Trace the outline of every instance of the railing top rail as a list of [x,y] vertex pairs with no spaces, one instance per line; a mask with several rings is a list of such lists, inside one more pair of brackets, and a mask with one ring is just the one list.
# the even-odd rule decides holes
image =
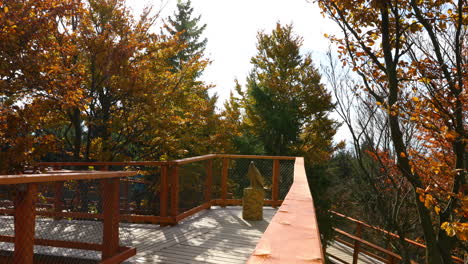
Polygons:
[[82,162],[39,162],[38,165],[41,166],[154,166],[181,165],[194,162],[207,160],[217,158],[245,159],[260,159],[283,160],[295,160],[295,157],[287,156],[278,156],[256,155],[247,155],[225,154],[210,154],[206,155],[198,156],[175,160],[167,161],[131,161],[109,162],[96,161]]
[[[399,235],[396,234],[388,231],[379,227],[368,224],[364,222],[334,211],[329,211],[333,214],[348,220],[355,223],[360,224],[363,226],[367,227],[386,234],[390,236],[395,238],[399,238]],[[408,238],[405,238],[405,241],[409,243],[422,248],[426,248],[427,247],[423,244],[415,241]]]
[[303,158],[296,158],[294,170],[294,181],[284,201],[257,245],[252,255],[246,263],[326,263],[322,249],[319,230],[312,198],[306,176]]
[[277,156],[257,155],[246,155],[226,154],[217,154],[217,157],[224,158],[243,159],[263,159],[282,160],[295,160],[296,158],[297,157],[287,156]]
[[102,162],[91,161],[87,162],[39,162],[38,165],[41,166],[138,166],[138,165],[142,166],[146,165],[147,166],[158,166],[175,164],[175,162],[173,161],[133,161],[111,162]]
[[104,179],[111,178],[115,178],[135,176],[137,172],[127,171],[80,171],[71,173],[69,172],[61,173],[39,174],[6,175],[0,175],[0,185],[20,184],[33,183],[53,182],[58,181],[81,180]]
[[194,162],[207,160],[215,158],[220,155],[216,154],[208,154],[206,155],[198,156],[181,159],[172,161],[173,162],[179,165],[190,163]]

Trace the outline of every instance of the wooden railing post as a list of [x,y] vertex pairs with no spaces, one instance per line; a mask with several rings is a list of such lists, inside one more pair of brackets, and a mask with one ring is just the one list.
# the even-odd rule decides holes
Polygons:
[[168,215],[168,192],[169,194],[168,187],[168,167],[167,165],[163,165],[162,167],[161,165],[161,170],[160,191],[160,216],[163,217],[167,217]]
[[[58,214],[62,212],[63,208],[63,190],[64,182],[55,182],[54,185],[54,196],[55,194],[54,201],[54,212]],[[62,217],[57,216],[53,218],[55,219],[53,220],[60,220],[61,218]]]
[[15,233],[14,244],[15,248],[13,258],[13,262],[16,263],[33,264],[34,248],[35,225],[36,207],[35,203],[37,196],[37,184],[33,183],[28,184],[19,185],[20,190],[18,190],[18,194],[15,201],[14,226]]
[[273,162],[273,166],[272,185],[272,205],[275,209],[278,205],[279,189],[279,182],[280,164],[278,159],[275,159]]
[[226,206],[227,202],[227,187],[228,175],[229,159],[225,158],[223,158],[222,170],[221,181],[221,206],[224,207]]
[[172,223],[173,225],[177,224],[177,217],[179,209],[179,180],[178,169],[178,165],[174,165],[171,169],[171,209],[170,211],[172,219]]
[[[357,264],[358,260],[358,258],[360,247],[360,242],[356,240],[354,243],[353,258],[353,264]],[[356,234],[355,232],[356,237],[361,238],[362,236],[362,225],[361,223],[357,223]]]
[[[57,213],[61,213],[63,209],[63,190],[64,182],[55,182],[54,185],[54,212]],[[54,170],[60,170],[61,168],[61,166],[54,166]],[[53,220],[59,220],[62,218],[58,216],[57,216],[53,218],[55,219]]]
[[129,183],[128,179],[123,179],[123,188],[122,193],[124,198],[123,205],[123,211],[125,214],[129,213]]
[[112,178],[110,179],[105,179],[101,180],[101,186],[103,201],[103,239],[102,260],[113,257],[115,255],[119,252],[119,208],[120,210],[119,201],[119,190],[120,178]]
[[[211,202],[212,198],[211,196],[212,192],[213,172],[212,174],[213,161],[212,159],[205,161],[206,175],[205,183],[204,196],[204,201],[207,202]],[[207,208],[210,209],[210,207]]]

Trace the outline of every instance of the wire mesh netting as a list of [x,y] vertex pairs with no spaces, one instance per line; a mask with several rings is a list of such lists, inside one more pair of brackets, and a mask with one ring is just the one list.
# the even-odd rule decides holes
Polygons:
[[178,169],[179,183],[179,212],[183,212],[191,209],[203,204],[205,201],[205,196],[207,173],[207,161],[199,161],[201,162],[196,162],[180,165]]
[[[257,168],[263,177],[266,189],[265,199],[272,199],[273,164],[273,160],[265,159],[232,159],[230,162],[228,177],[228,198],[238,199],[242,199],[244,187],[245,189],[250,185],[250,181],[247,175],[249,166],[252,162]],[[279,199],[282,200],[288,192],[293,182],[294,168],[294,160],[279,160],[279,174],[278,178],[279,190]]]
[[[64,182],[60,182],[33,184],[20,184],[0,186],[0,246],[0,263],[19,263],[15,255],[26,256],[29,252],[28,248],[15,248],[15,241],[22,237],[34,242],[34,263],[98,263],[101,259],[101,250],[108,245],[108,241],[104,242],[104,227],[103,222],[105,207],[109,212],[115,208],[109,208],[118,202],[118,196],[116,196],[113,204],[107,192],[103,192],[109,182],[105,180],[72,180]],[[129,245],[132,240],[132,234],[128,232],[120,232],[119,239],[117,247]],[[20,232],[27,235],[21,236]]]
[[279,163],[280,164],[279,169],[280,170],[279,177],[279,199],[283,201],[289,191],[290,188],[293,183],[294,179],[294,168],[295,160],[280,160]]

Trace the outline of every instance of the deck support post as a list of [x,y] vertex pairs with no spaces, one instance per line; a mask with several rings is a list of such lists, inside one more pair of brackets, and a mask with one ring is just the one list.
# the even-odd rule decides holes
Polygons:
[[[63,209],[63,190],[64,182],[55,182],[54,185],[54,212],[57,213],[61,213]],[[58,216],[56,216],[55,215],[54,220],[59,220],[62,218]]]
[[[213,161],[212,159],[205,161],[206,175],[205,182],[204,197],[204,201],[205,203],[209,203],[212,199],[211,194],[212,194],[212,190],[213,172],[212,174]],[[206,209],[210,209],[212,207],[211,206]]]
[[[353,256],[353,264],[357,264],[358,260],[358,257],[360,249],[360,242],[356,240],[354,243]],[[361,238],[362,236],[362,225],[361,223],[357,223],[356,234],[355,232],[356,237]]]
[[119,250],[119,206],[119,190],[120,178],[112,178],[110,179],[101,179],[102,189],[103,211],[103,239],[102,260],[113,257],[114,255],[118,254]]
[[280,164],[278,159],[275,159],[273,162],[272,189],[272,207],[275,208],[278,206],[279,188],[279,184]]
[[14,263],[33,264],[34,250],[35,223],[36,211],[35,205],[37,194],[37,183],[29,183],[16,186],[19,188],[15,202],[14,224],[15,232],[14,244],[15,248],[13,258]]
[[177,217],[179,209],[178,207],[179,203],[179,183],[178,166],[176,165],[171,168],[171,207],[170,214],[171,212],[172,223],[170,224],[176,225],[177,223]]
[[227,202],[227,187],[228,175],[229,159],[225,158],[223,158],[222,165],[221,185],[221,206],[224,207],[226,206]]
[[[169,194],[168,187],[168,166],[164,165],[162,167],[161,165],[161,170],[160,191],[160,215],[163,219],[164,218],[168,216],[168,192]],[[167,224],[160,224],[161,226],[165,226]]]

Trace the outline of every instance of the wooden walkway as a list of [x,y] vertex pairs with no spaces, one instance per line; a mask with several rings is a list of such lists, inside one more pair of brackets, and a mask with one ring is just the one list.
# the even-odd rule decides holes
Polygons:
[[[137,255],[125,262],[125,264],[136,263],[175,263],[179,264],[202,263],[220,263],[233,264],[246,262],[273,216],[277,210],[269,207],[264,207],[264,221],[246,221],[241,218],[242,207],[230,207],[224,208],[214,207],[210,210],[205,210],[183,221],[176,226],[170,227],[161,227],[157,225],[120,223],[121,240],[123,245],[137,247]],[[36,238],[53,239],[98,243],[102,242],[102,226],[99,222],[93,221],[63,220],[55,221],[48,219],[37,219],[36,224]],[[91,260],[100,260],[100,252],[35,246],[35,253],[40,254],[83,258]],[[0,235],[12,235],[12,217],[0,217]],[[0,243],[0,250],[13,250],[13,243]]]

